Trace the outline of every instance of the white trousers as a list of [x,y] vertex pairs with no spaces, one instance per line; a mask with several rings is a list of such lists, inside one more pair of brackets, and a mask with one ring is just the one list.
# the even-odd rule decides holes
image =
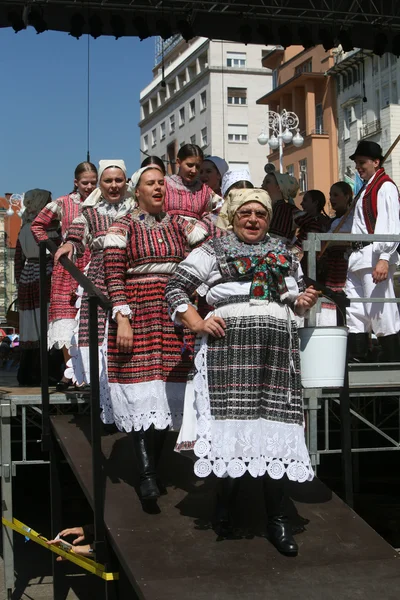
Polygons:
[[[360,303],[352,302],[347,309],[347,324],[349,328],[349,333],[356,333],[373,332],[377,337],[395,334],[400,331],[400,319],[398,307],[397,303]],[[395,298],[393,280],[393,276],[396,269],[396,265],[390,265],[388,277],[386,281],[375,284],[372,279],[372,268],[360,269],[356,271],[348,271],[346,283],[344,291],[349,298]]]

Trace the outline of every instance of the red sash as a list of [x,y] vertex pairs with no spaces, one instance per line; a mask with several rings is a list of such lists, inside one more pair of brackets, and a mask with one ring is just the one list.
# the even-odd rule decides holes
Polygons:
[[362,201],[363,203],[363,212],[368,234],[374,234],[378,212],[377,207],[378,192],[382,185],[386,182],[394,183],[392,179],[386,174],[384,168],[380,168],[372,181],[367,187]]

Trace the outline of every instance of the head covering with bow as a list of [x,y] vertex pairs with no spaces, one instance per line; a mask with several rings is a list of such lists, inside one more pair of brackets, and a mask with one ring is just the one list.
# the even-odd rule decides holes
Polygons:
[[280,189],[284,199],[289,201],[296,196],[299,189],[299,185],[298,180],[294,177],[287,173],[282,173],[275,171],[272,174],[275,178]]
[[228,171],[229,167],[228,163],[222,158],[217,156],[208,156],[203,160],[212,162],[215,166],[222,178],[224,176],[227,171]]
[[272,202],[270,196],[265,190],[257,188],[251,189],[234,189],[229,192],[226,200],[219,214],[217,222],[217,226],[222,229],[226,229],[231,228],[236,211],[245,204],[251,202],[257,202],[266,208],[270,220],[272,217]]

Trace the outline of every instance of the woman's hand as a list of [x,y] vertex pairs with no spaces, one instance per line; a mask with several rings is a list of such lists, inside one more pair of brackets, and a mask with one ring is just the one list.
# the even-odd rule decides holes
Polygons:
[[211,335],[216,338],[220,338],[225,336],[225,332],[226,326],[224,319],[221,317],[216,316],[212,316],[207,319],[199,319],[191,328],[193,332],[198,333]]
[[117,348],[120,352],[127,353],[131,353],[133,346],[133,333],[131,325],[128,317],[118,313],[116,317],[118,326],[117,331],[117,337],[116,342]]
[[85,540],[85,538],[84,531],[82,527],[75,527],[73,528],[69,528],[65,529],[59,533],[60,538],[61,537],[65,537],[71,535],[79,536],[73,540],[72,544],[75,545]]
[[54,256],[54,263],[56,264],[59,260],[61,256],[66,255],[71,261],[73,254],[74,248],[72,244],[73,243],[67,242],[65,243],[59,247],[55,255]]
[[314,289],[313,286],[309,286],[303,293],[299,295],[295,303],[295,311],[297,315],[301,316],[315,305],[319,296],[320,296],[320,292]]

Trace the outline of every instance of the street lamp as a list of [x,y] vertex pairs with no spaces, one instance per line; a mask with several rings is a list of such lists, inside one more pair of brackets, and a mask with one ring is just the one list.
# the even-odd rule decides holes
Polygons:
[[20,217],[22,216],[24,209],[23,201],[24,197],[24,194],[13,194],[5,196],[8,202],[9,206],[5,214],[10,217],[16,213]]
[[[274,111],[268,111],[268,130],[272,130],[272,134],[270,138],[265,127],[264,127],[257,139],[260,145],[264,145],[269,144],[271,150],[276,150],[279,146],[279,154],[280,172],[283,173],[283,144],[293,143],[294,146],[298,148],[302,146],[304,142],[304,138],[301,135],[298,128],[299,122],[298,116],[293,112],[287,111],[284,109],[280,114]],[[294,136],[291,130],[297,130]]]

